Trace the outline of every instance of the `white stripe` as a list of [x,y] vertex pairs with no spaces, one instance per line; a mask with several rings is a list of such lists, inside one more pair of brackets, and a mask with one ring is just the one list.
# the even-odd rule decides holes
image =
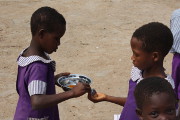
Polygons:
[[114,114],[114,120],[119,120],[121,114]]
[[46,94],[46,91],[47,83],[39,80],[34,80],[30,82],[28,86],[28,91],[30,96],[37,94]]
[[45,117],[43,118],[29,118],[26,120],[48,120],[49,117]]

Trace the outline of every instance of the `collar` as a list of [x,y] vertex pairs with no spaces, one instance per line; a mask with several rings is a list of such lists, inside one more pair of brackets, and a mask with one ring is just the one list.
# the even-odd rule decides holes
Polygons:
[[34,62],[40,61],[44,63],[50,63],[53,67],[53,68],[55,72],[55,68],[56,64],[54,60],[51,60],[51,59],[47,53],[44,54],[49,58],[49,60],[45,59],[44,58],[37,55],[27,56],[29,57],[23,57],[22,55],[23,53],[27,48],[21,52],[17,60],[17,64],[22,67],[28,66],[30,64]]
[[[138,68],[133,66],[132,68],[131,75],[131,80],[137,83],[138,84],[142,79],[143,81],[142,72],[142,71],[138,69]],[[172,77],[171,76],[171,75],[166,74],[167,77],[165,79],[171,84],[173,89],[175,88],[174,81]]]
[[142,75],[142,71],[138,69],[138,68],[133,66],[131,72],[131,77],[132,81],[139,83],[143,78]]

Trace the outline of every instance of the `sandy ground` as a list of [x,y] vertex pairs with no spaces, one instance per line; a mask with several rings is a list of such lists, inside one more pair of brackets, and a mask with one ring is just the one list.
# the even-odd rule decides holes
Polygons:
[[[48,6],[53,7],[63,14],[67,21],[67,31],[65,35],[62,39],[61,46],[57,52],[52,54],[51,56],[57,63],[57,73],[68,71],[72,73],[84,74],[93,79],[92,87],[96,89],[97,91],[102,92],[115,96],[127,96],[128,82],[132,63],[130,59],[131,55],[131,51],[129,43],[131,36],[135,29],[148,22],[157,21],[161,22],[169,26],[169,21],[171,13],[173,10],[180,7],[180,0],[82,0],[80,1],[72,0],[0,0],[0,49],[1,47],[0,56],[1,56],[0,63],[0,120],[12,120],[14,115],[15,110],[18,97],[15,86],[16,84],[17,66],[16,61],[18,55],[22,50],[28,46],[31,39],[30,28],[29,24],[32,13],[38,8],[42,6]],[[86,94],[79,98],[69,100],[59,104],[61,120],[113,120],[113,115],[121,112],[122,107],[111,103],[104,102],[95,104],[89,101]],[[170,53],[166,58],[164,63],[167,69],[167,73],[171,73],[171,62],[172,56]],[[57,92],[63,92],[63,89],[57,87]]]

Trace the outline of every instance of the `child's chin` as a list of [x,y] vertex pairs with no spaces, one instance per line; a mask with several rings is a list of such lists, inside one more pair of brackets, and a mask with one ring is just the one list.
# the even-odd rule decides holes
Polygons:
[[57,52],[55,51],[48,51],[45,53],[52,54],[53,52]]

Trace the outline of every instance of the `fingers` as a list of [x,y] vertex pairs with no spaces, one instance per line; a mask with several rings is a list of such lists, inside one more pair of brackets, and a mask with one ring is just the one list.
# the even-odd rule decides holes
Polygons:
[[67,76],[71,74],[70,72],[64,72],[59,74],[62,76]]
[[84,88],[83,88],[86,92],[90,92],[91,90],[91,89],[90,85],[85,83],[80,82],[79,81],[77,85],[83,85]]
[[56,75],[55,75],[54,79],[55,78],[56,81],[59,77],[66,76],[70,75],[70,72],[63,72],[65,73],[60,73]]

